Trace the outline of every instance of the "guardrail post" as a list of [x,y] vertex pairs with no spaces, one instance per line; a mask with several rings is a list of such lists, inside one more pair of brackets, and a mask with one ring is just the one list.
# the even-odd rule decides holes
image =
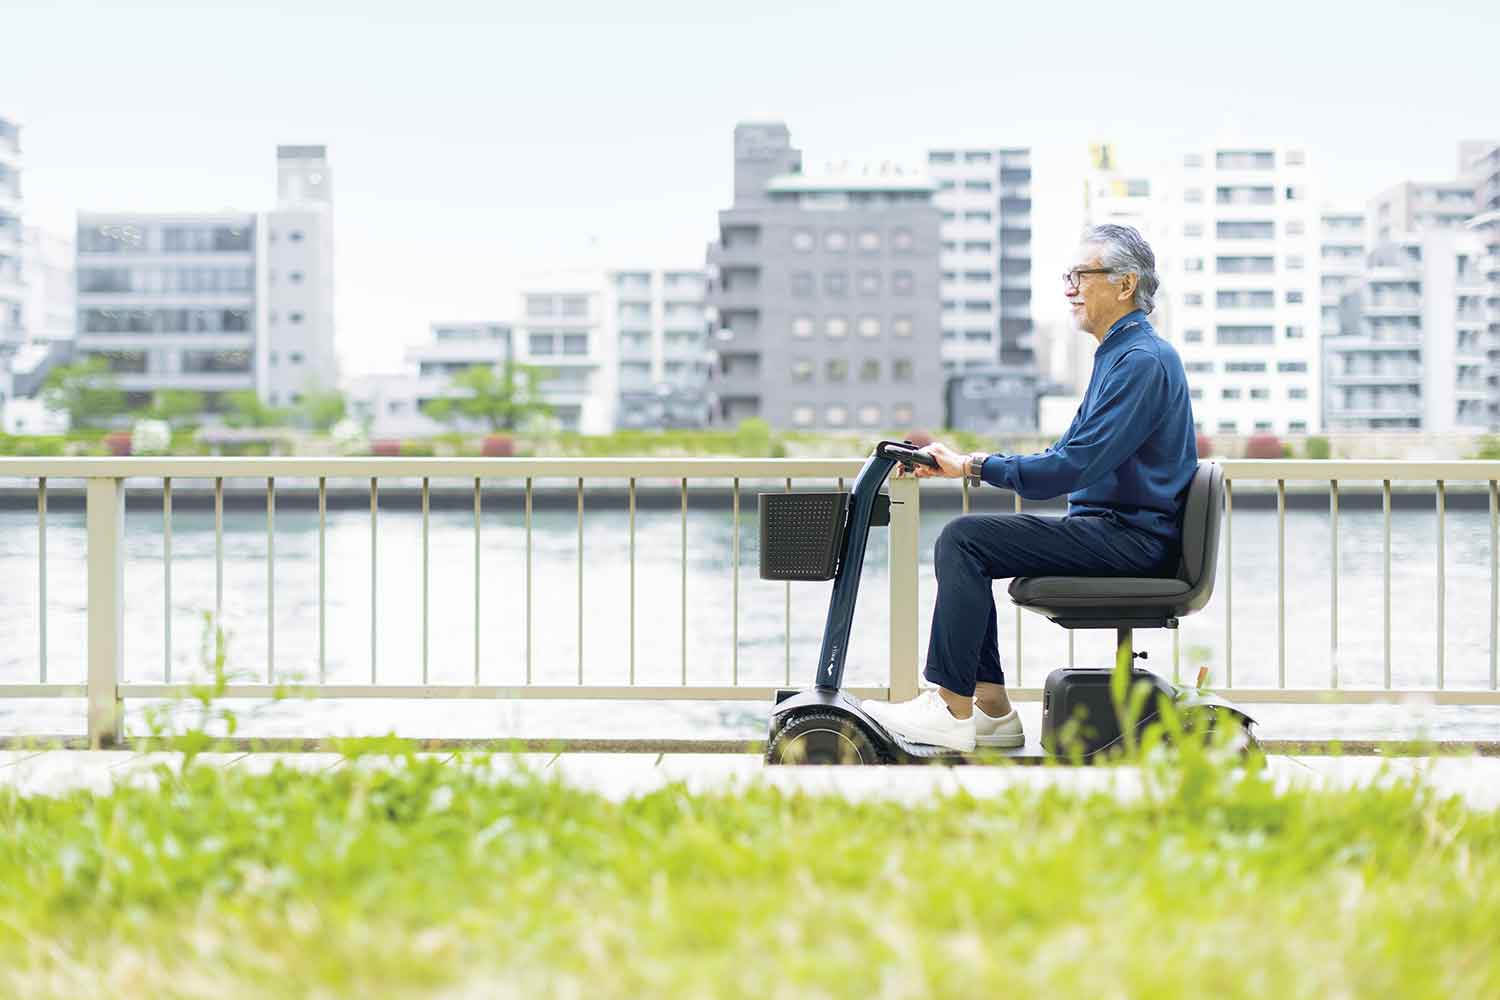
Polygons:
[[889,688],[891,701],[908,700],[918,693],[919,609],[918,600],[919,490],[916,478],[904,477],[890,479],[891,513],[890,529],[889,608],[890,629],[889,646]]
[[98,749],[115,745],[121,741],[122,713],[118,687],[123,653],[124,479],[101,477],[88,479],[86,496],[87,570],[87,731],[91,748]]

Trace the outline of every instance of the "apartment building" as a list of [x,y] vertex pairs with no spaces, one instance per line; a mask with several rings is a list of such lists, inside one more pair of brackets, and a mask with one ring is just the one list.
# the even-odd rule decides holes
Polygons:
[[1195,421],[1204,432],[1301,434],[1318,430],[1321,419],[1321,273],[1319,193],[1306,151],[1299,147],[1236,144],[1187,152],[1166,175],[1160,209],[1167,234],[1156,248],[1168,321],[1163,331],[1178,347],[1189,376]]
[[731,425],[756,416],[778,427],[834,430],[936,427],[943,418],[940,301],[941,215],[933,200],[935,187],[924,174],[879,166],[843,166],[816,174],[803,172],[801,155],[784,123],[741,123],[734,131],[734,203],[718,217],[718,240],[707,249],[711,278],[706,299],[718,358],[716,381],[720,419]]
[[615,410],[615,426],[633,429],[706,427],[713,420],[716,400],[710,384],[715,361],[713,343],[709,338],[705,307],[707,275],[701,268],[641,268],[614,268],[606,274],[608,333],[616,341],[618,398]]

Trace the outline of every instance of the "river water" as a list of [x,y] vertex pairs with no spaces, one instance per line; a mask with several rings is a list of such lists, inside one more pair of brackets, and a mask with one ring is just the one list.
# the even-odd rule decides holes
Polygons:
[[[748,502],[741,521],[737,640],[734,621],[733,526],[728,503],[693,501],[684,527],[678,509],[646,508],[636,513],[634,680],[641,684],[807,684],[817,655],[830,584],[769,582],[758,579],[758,521]],[[641,737],[754,736],[763,731],[765,706],[756,703],[371,701],[354,699],[251,706],[244,723],[250,733],[297,735],[394,731],[413,736]],[[626,684],[631,677],[630,540],[626,511],[602,508],[585,516],[581,546],[576,511],[551,504],[535,510],[531,543],[530,678],[542,683]],[[521,510],[509,502],[484,513],[480,529],[478,628],[475,621],[475,537],[472,511],[435,509],[430,519],[427,673],[432,683],[474,683],[488,684],[524,684],[527,679],[526,535]],[[373,666],[381,683],[420,684],[423,666],[420,514],[408,509],[380,511],[373,562],[369,510],[337,509],[326,515],[326,678],[331,682],[368,683]],[[275,578],[268,589],[266,514],[233,509],[224,523],[224,598],[231,670],[246,681],[268,678],[268,605],[274,600],[274,677],[287,680],[318,677],[318,522],[315,510],[279,510],[274,525]],[[1275,510],[1237,509],[1232,519],[1233,576],[1221,556],[1219,585],[1207,610],[1182,620],[1179,652],[1183,677],[1205,663],[1215,686],[1226,684],[1226,613],[1233,607],[1233,684],[1277,686],[1277,555]],[[1454,509],[1446,513],[1444,681],[1452,689],[1490,685],[1490,517],[1484,509]],[[1430,509],[1397,509],[1392,516],[1392,684],[1398,688],[1435,685],[1438,650],[1436,513]],[[1326,509],[1291,509],[1286,520],[1285,686],[1322,689],[1330,684],[1330,521]],[[1340,514],[1337,671],[1343,687],[1383,685],[1383,519],[1379,510],[1349,509]],[[1431,735],[1500,738],[1500,708],[1255,706],[1267,736]],[[131,500],[126,519],[126,681],[155,682],[165,678],[164,564],[159,500]],[[37,521],[34,511],[3,510],[0,521],[0,684],[39,681]],[[47,533],[48,681],[81,684],[85,671],[85,533],[81,511],[50,512]],[[215,594],[213,513],[190,505],[174,513],[172,545],[172,676],[183,680],[201,670],[200,635]],[[887,531],[873,530],[849,656],[848,684],[884,685],[888,620]],[[1067,633],[1037,615],[1022,615],[1020,659],[1016,654],[1016,616],[999,584],[1002,659],[1010,682],[1038,686],[1048,670],[1067,663]],[[80,700],[0,701],[0,734],[81,732]],[[954,511],[928,509],[922,514],[920,602],[923,657],[934,595],[932,543]],[[1113,632],[1075,632],[1078,665],[1109,665]],[[1172,633],[1153,629],[1136,633],[1153,670],[1172,674]]]

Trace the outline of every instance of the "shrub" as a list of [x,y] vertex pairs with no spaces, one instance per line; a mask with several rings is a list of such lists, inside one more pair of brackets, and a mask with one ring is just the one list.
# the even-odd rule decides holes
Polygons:
[[515,452],[515,445],[513,437],[506,435],[493,434],[485,437],[482,442],[481,453],[484,457],[512,457]]
[[403,457],[434,457],[436,448],[432,442],[424,440],[405,440],[400,443],[399,454]]
[[1478,440],[1478,451],[1471,457],[1475,459],[1491,461],[1500,460],[1500,436],[1492,435],[1483,435]]
[[370,442],[371,454],[378,457],[398,457],[401,453],[401,441],[394,439],[375,439]]
[[132,437],[129,431],[115,431],[104,436],[104,444],[109,454],[118,457],[129,456],[132,452]]
[[1283,451],[1282,444],[1276,435],[1268,433],[1259,433],[1251,436],[1247,443],[1245,456],[1249,459],[1278,459],[1283,457]]
[[733,447],[736,454],[743,457],[767,457],[772,451],[772,434],[770,426],[766,421],[759,418],[750,418],[742,421],[734,431]]
[[1304,443],[1304,458],[1318,460],[1328,460],[1331,454],[1330,443],[1326,437],[1318,436],[1311,436]]

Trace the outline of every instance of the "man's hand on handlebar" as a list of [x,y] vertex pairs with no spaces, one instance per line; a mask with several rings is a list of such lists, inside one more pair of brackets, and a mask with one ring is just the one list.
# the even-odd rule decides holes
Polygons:
[[[956,452],[941,442],[935,442],[919,449],[919,452],[933,457],[938,463],[938,469],[920,465],[914,466],[911,472],[917,478],[962,478],[967,455]],[[898,466],[896,476],[903,477],[909,473],[904,466]]]

